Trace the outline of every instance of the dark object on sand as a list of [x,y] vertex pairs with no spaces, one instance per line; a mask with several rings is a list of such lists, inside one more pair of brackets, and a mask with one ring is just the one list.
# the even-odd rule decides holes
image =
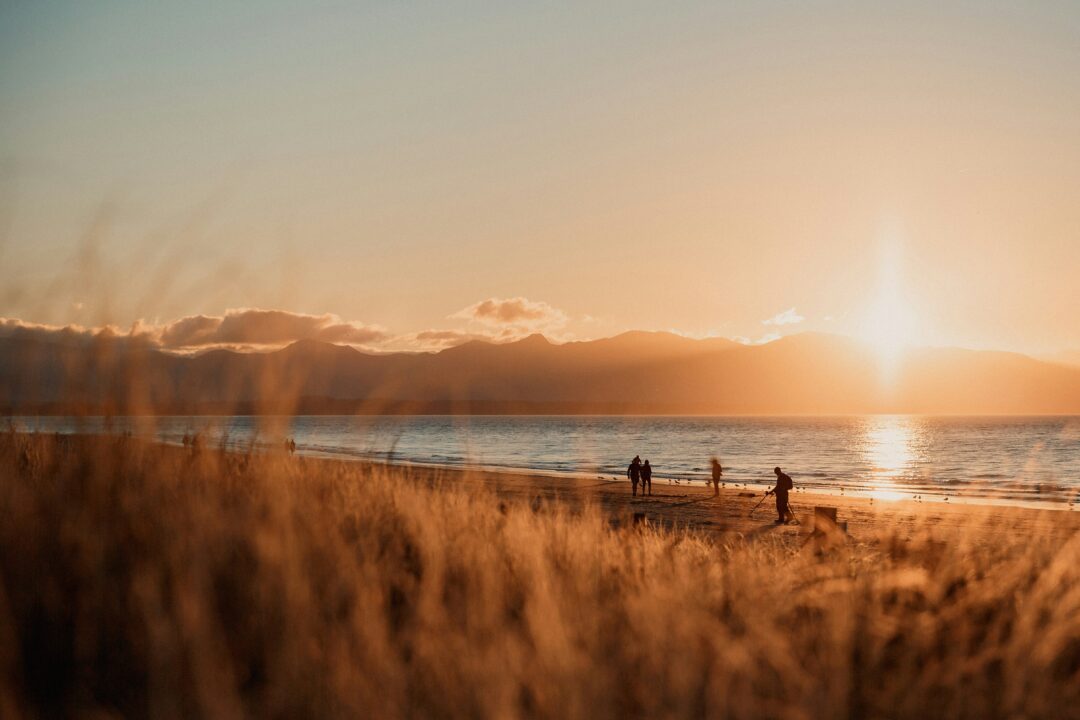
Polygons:
[[847,534],[847,523],[837,521],[837,508],[825,506],[814,506],[814,524],[808,540],[816,550],[820,551],[844,544]]
[[829,527],[835,527],[837,523],[837,508],[825,506],[815,506],[814,511],[814,529]]

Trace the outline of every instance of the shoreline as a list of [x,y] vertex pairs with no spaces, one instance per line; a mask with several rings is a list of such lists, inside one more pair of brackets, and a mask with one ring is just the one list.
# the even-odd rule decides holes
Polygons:
[[[1072,511],[1073,503],[1066,500],[1031,500],[999,498],[982,495],[966,497],[959,493],[949,494],[937,492],[926,495],[910,490],[870,490],[859,488],[834,490],[815,484],[797,484],[796,490],[806,495],[829,498],[873,500],[881,503],[914,502],[921,504],[940,504],[944,506],[971,506],[1008,507],[1033,510]],[[339,457],[329,453],[319,454],[297,450],[299,456],[330,461],[357,462],[393,467],[516,475],[544,478],[606,482],[616,486],[622,484],[629,488],[629,479],[604,474],[598,475],[588,472],[558,471],[493,465],[469,464],[456,465],[406,460],[380,461],[359,456]],[[711,491],[712,484],[699,478],[678,477],[679,483],[673,483],[675,477],[654,476],[655,484],[659,485],[701,489]],[[722,481],[722,488],[732,492],[748,491],[760,493],[771,488],[772,484]]]
[[[801,485],[796,481],[796,493],[833,500],[843,499],[868,500],[883,503],[899,503],[910,502],[922,505],[1011,508],[1073,512],[1075,504],[1065,499],[1028,500],[977,495],[966,497],[959,493],[948,494],[940,491],[930,491],[925,495],[910,488],[893,490],[872,490],[843,486],[837,491],[818,484]],[[594,482],[603,482],[613,486],[623,485],[629,490],[629,480],[615,475],[590,471],[567,471],[480,464],[452,464],[399,459],[379,459],[383,453],[367,455],[345,452],[337,453],[325,450],[308,450],[298,445],[295,456],[330,462],[356,463],[397,468],[529,477],[540,479]],[[711,491],[711,483],[701,478],[654,475],[655,485]],[[722,488],[730,492],[755,492],[759,494],[772,487],[772,483],[741,482],[722,481]],[[278,444],[266,442],[259,449],[263,452],[275,452]],[[158,444],[182,447],[170,441],[153,440]]]
[[[892,457],[875,458],[876,446],[856,452],[845,445],[847,428],[829,429],[819,448],[799,446],[784,465],[800,488],[828,497],[864,497],[883,502],[901,500],[1069,511],[1080,504],[1080,486],[1075,459],[1063,445],[1071,427],[1051,427],[1055,445],[1047,448],[1045,463],[1030,470],[1031,461],[1010,450],[999,452],[991,446],[991,459],[968,468],[951,460],[956,447],[918,457],[918,465],[897,474],[889,462],[901,462]],[[363,462],[390,462],[406,466],[443,467],[555,477],[568,480],[602,478],[615,482],[623,481],[624,468],[595,440],[580,452],[568,447],[566,456],[524,451],[521,439],[506,452],[493,445],[472,452],[456,438],[446,446],[404,443],[399,449],[392,430],[370,429],[376,441],[362,441],[368,425],[359,426],[361,441],[339,440],[331,423],[331,436],[323,437],[304,424],[295,436],[289,426],[292,416],[280,416],[278,425],[263,427],[253,418],[234,418],[235,424],[200,426],[197,417],[178,423],[134,417],[83,418],[81,422],[57,422],[48,418],[8,417],[8,424],[20,431],[102,434],[129,432],[150,441],[179,443],[185,427],[200,433],[208,445],[218,445],[223,432],[230,444],[243,453],[250,445],[268,451],[291,435],[299,443],[296,452],[307,456]],[[774,446],[759,455],[737,445],[724,479],[732,488],[760,491],[772,486],[772,460],[787,457],[786,448]],[[671,480],[705,487],[708,483],[708,468],[699,446],[685,443],[671,449],[654,476],[659,484]],[[551,442],[547,431],[539,439]],[[876,464],[885,463],[885,473]]]
[[[652,497],[632,497],[629,481],[618,482],[600,479],[555,477],[526,473],[452,467],[366,463],[410,476],[435,482],[456,481],[487,487],[501,497],[530,500],[537,498],[579,505],[590,501],[610,516],[625,518],[643,512],[646,520],[670,527],[685,527],[713,534],[755,537],[764,535],[805,536],[813,529],[813,515],[815,506],[836,508],[839,522],[847,524],[847,534],[856,541],[872,540],[883,530],[908,536],[929,529],[937,534],[952,535],[976,530],[980,536],[991,540],[994,532],[1006,531],[1038,536],[1067,537],[1080,530],[1080,512],[1059,508],[903,500],[878,500],[873,498],[824,494],[795,488],[789,500],[801,524],[778,525],[773,522],[777,515],[772,496],[751,513],[764,494],[747,488],[726,486],[714,497],[711,486],[655,484]],[[336,460],[302,457],[303,462],[332,463]]]
[[[629,521],[636,513],[648,522],[671,528],[686,528],[711,534],[753,537],[775,534],[789,539],[811,532],[815,506],[836,508],[838,521],[847,524],[847,534],[856,541],[873,540],[883,529],[895,535],[911,535],[928,530],[947,534],[976,531],[979,537],[990,540],[996,532],[1006,530],[1031,536],[1065,538],[1080,530],[1080,513],[1070,509],[970,502],[935,502],[904,499],[888,500],[860,496],[822,493],[795,487],[789,500],[799,522],[785,525],[775,524],[776,511],[772,497],[764,500],[761,488],[726,484],[715,497],[710,484],[670,484],[664,479],[654,479],[652,496],[633,496],[629,481],[556,473],[412,463],[390,463],[354,457],[320,457],[297,452],[294,456],[270,445],[254,453],[263,460],[295,463],[305,470],[357,472],[377,469],[405,481],[487,490],[503,500],[560,504],[576,509],[590,504],[615,521]],[[169,442],[126,437],[159,451],[179,455],[191,455],[191,449]],[[69,442],[95,444],[126,436],[101,434],[65,434]],[[237,449],[225,449],[222,455],[237,458],[247,454]],[[223,452],[217,447],[205,444],[200,452],[210,454]]]
[[[798,497],[815,499],[815,503],[902,508],[968,508],[975,512],[1014,509],[1035,512],[1049,512],[1080,515],[1080,507],[1065,499],[1031,500],[998,498],[980,495],[966,497],[958,493],[918,492],[910,488],[873,490],[843,486],[837,491],[815,484],[801,485],[796,471],[796,486],[792,495],[792,505]],[[400,459],[389,460],[347,452],[337,453],[325,450],[310,450],[298,446],[294,457],[309,461],[380,467],[402,471],[513,479],[517,482],[526,477],[540,486],[563,483],[566,489],[576,491],[584,482],[589,486],[602,486],[610,489],[623,488],[628,496],[631,492],[629,480],[614,475],[592,471],[562,471],[492,465],[446,464]],[[711,495],[711,484],[705,479],[654,475],[654,488],[666,488],[669,495],[674,491],[695,494]],[[738,482],[722,481],[721,496],[743,496],[748,493],[758,498],[773,485],[750,481]],[[182,450],[186,449],[178,442],[156,438],[145,438],[134,435],[136,439],[158,446]],[[94,438],[123,437],[120,433],[61,433],[71,438]],[[253,446],[263,455],[279,452],[278,443],[266,441]],[[232,454],[244,454],[244,449],[233,447],[225,450]],[[203,446],[208,450],[216,450],[220,447],[213,442]],[[20,433],[33,434],[40,431],[15,430]],[[771,504],[767,501],[758,512]]]
[[[911,538],[928,532],[938,538],[976,537],[989,543],[1001,531],[1026,537],[1063,540],[1080,531],[1080,513],[1072,509],[969,502],[934,502],[905,499],[887,500],[859,496],[822,493],[795,488],[789,500],[799,523],[775,524],[776,510],[772,497],[761,502],[764,493],[748,487],[725,485],[715,497],[710,486],[653,481],[653,495],[633,497],[629,481],[566,474],[413,463],[392,463],[353,457],[321,457],[298,452],[292,456],[279,449],[268,448],[257,453],[264,458],[297,463],[302,467],[349,472],[375,468],[405,481],[488,491],[500,500],[541,506],[547,504],[575,510],[591,505],[617,525],[631,522],[635,514],[648,523],[670,529],[687,529],[715,536],[750,538],[771,537],[789,543],[804,543],[814,527],[814,507],[836,508],[838,522],[845,524],[848,541],[871,544],[885,538]],[[176,454],[190,452],[182,446],[160,442],[148,443]],[[99,439],[105,435],[68,436]],[[225,450],[230,456],[243,455],[239,451]],[[212,445],[203,452],[218,452]]]

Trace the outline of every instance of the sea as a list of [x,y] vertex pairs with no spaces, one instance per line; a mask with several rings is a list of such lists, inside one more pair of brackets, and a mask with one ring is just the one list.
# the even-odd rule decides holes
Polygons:
[[651,460],[655,484],[705,483],[710,474],[710,457],[719,457],[726,486],[757,488],[772,485],[774,466],[782,467],[802,490],[890,499],[1069,506],[1080,501],[1080,416],[954,417],[873,415],[834,417],[451,416],[309,416],[285,418],[199,416],[147,417],[10,417],[5,423],[20,430],[53,433],[131,433],[179,445],[185,435],[199,434],[205,445],[223,445],[233,450],[280,449],[286,437],[295,441],[297,454],[315,457],[371,460],[393,463],[525,471],[625,483],[625,469],[635,455]]

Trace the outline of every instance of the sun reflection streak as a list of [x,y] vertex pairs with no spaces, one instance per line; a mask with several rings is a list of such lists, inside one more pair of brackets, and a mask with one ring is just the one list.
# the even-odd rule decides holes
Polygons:
[[864,442],[864,455],[870,470],[870,479],[873,487],[869,494],[873,498],[884,500],[901,500],[906,496],[899,490],[895,480],[909,474],[916,460],[916,454],[914,444],[915,434],[911,419],[903,416],[880,416],[871,419],[867,427]]

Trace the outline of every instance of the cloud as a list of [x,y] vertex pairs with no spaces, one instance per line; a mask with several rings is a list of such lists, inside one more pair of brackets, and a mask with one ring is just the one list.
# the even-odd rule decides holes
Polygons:
[[673,327],[670,327],[663,331],[682,337],[695,340],[703,340],[723,337],[719,331],[715,329],[711,329],[704,331],[688,331]]
[[210,343],[215,333],[220,326],[223,318],[198,315],[183,318],[166,326],[161,333],[161,340],[164,345],[174,347],[198,346]]
[[87,334],[87,329],[77,325],[59,326],[29,322],[13,318],[0,318],[0,337],[10,337],[22,334],[53,334],[66,333],[74,335]]
[[343,321],[333,314],[311,315],[278,310],[248,309],[227,310],[223,317],[199,315],[182,318],[165,326],[160,333],[161,344],[165,347],[179,349],[220,345],[265,346],[282,345],[300,340],[317,340],[336,344],[367,345],[380,342],[388,338],[388,333],[379,326]]
[[803,322],[805,318],[797,313],[795,307],[792,307],[771,318],[762,321],[762,324],[779,326],[791,324],[797,324]]
[[449,316],[452,319],[459,319],[483,326],[489,330],[496,341],[510,341],[529,334],[540,332],[547,334],[555,334],[567,324],[568,318],[564,312],[544,302],[530,300],[523,297],[513,298],[490,298],[471,305]]
[[135,343],[177,353],[192,353],[221,348],[239,351],[276,348],[301,340],[313,340],[336,344],[359,346],[372,351],[438,351],[476,340],[498,343],[511,342],[539,332],[556,341],[566,340],[567,314],[547,303],[517,298],[487,298],[449,316],[466,322],[464,327],[426,330],[393,336],[381,326],[343,320],[335,314],[307,314],[275,309],[247,308],[230,309],[219,315],[198,314],[151,324],[138,321],[126,329],[110,326],[95,327],[47,325],[9,318],[0,318],[0,338],[17,335],[66,342],[106,342]]
[[150,346],[177,351],[193,351],[216,347],[244,348],[281,346],[299,340],[311,339],[331,343],[364,346],[381,343],[391,336],[379,326],[344,321],[332,314],[310,315],[279,310],[235,309],[226,311],[223,316],[194,315],[161,325],[150,325],[137,321],[126,331],[110,325],[94,328],[75,325],[59,326],[28,322],[18,319],[0,318],[0,337],[12,337],[80,343],[95,341],[137,342]]
[[736,342],[746,345],[760,345],[769,343],[779,339],[782,335],[775,333],[768,333],[756,339],[751,339],[744,336],[736,336],[732,339]]
[[85,345],[94,342],[115,342],[138,343],[144,345],[157,345],[155,330],[145,325],[140,321],[133,324],[126,332],[111,324],[96,328],[90,328],[75,324],[71,324],[62,326],[31,322],[13,318],[0,318],[0,338],[14,338],[24,340],[46,341]]
[[453,314],[450,318],[470,320],[492,325],[564,325],[568,319],[565,313],[544,302],[532,301],[523,297],[505,299],[491,298],[479,302]]

